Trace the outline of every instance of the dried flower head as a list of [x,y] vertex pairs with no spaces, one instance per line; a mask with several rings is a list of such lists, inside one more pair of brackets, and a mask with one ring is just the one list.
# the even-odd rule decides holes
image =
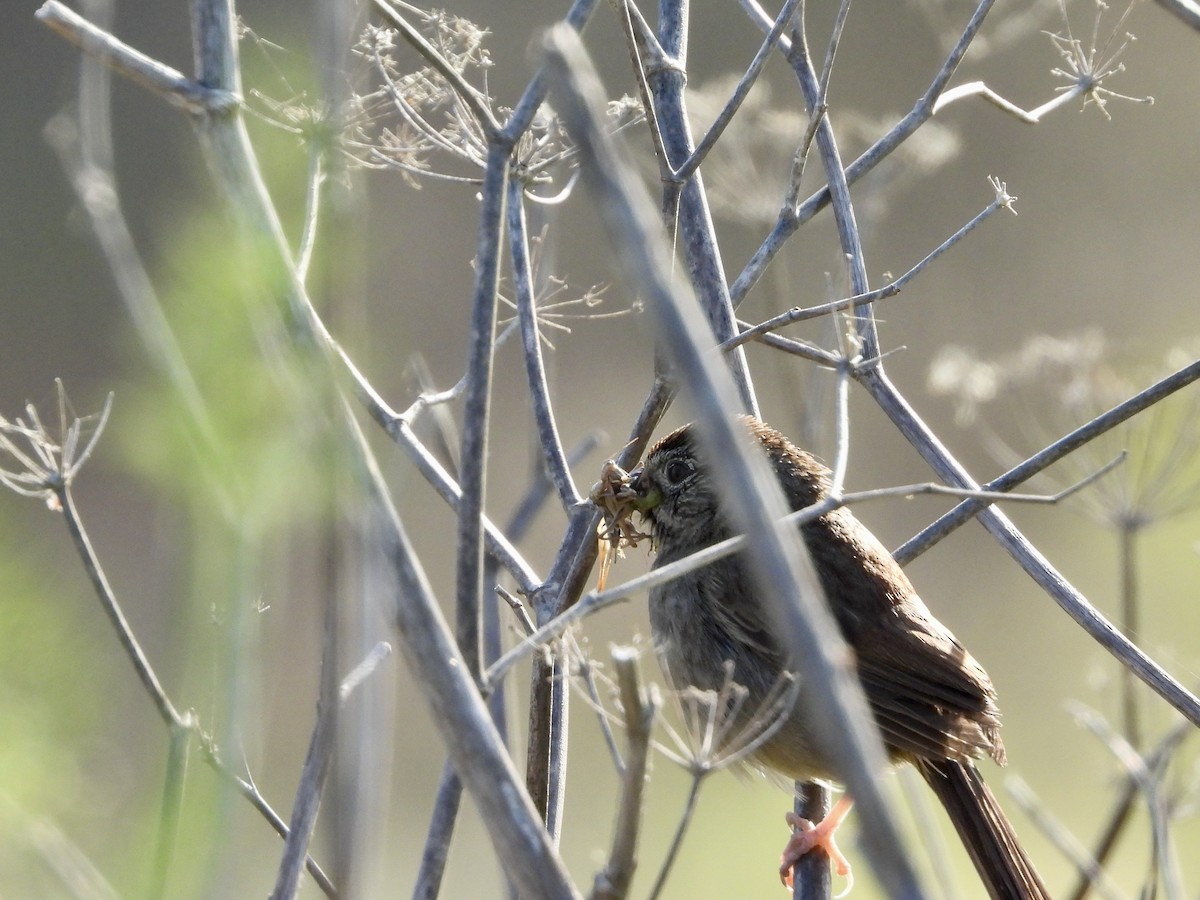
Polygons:
[[[1102,333],[1094,329],[1066,337],[1036,335],[1011,354],[989,360],[968,349],[951,346],[941,351],[931,366],[928,378],[929,391],[953,399],[960,424],[977,426],[985,436],[996,458],[1007,466],[1026,458],[1025,450],[1036,450],[1137,393],[1140,388],[1197,357],[1184,347],[1168,350],[1157,365],[1134,362],[1122,365]],[[1087,514],[1100,522],[1137,528],[1190,508],[1200,497],[1200,460],[1195,452],[1200,443],[1200,396],[1193,390],[1165,400],[1095,440],[1057,465],[1055,479],[1071,485],[1128,449],[1130,461],[1077,496]],[[999,438],[1001,434],[1018,435],[1015,440]]]
[[1063,66],[1054,68],[1051,73],[1069,82],[1055,89],[1059,91],[1074,91],[1083,88],[1084,105],[1093,104],[1108,118],[1112,118],[1106,108],[1108,100],[1113,98],[1150,104],[1154,102],[1152,97],[1138,98],[1116,92],[1102,86],[1105,80],[1124,71],[1125,67],[1120,58],[1128,47],[1137,38],[1131,33],[1122,31],[1134,5],[1131,1],[1107,37],[1101,41],[1099,34],[1101,21],[1108,6],[1101,0],[1096,0],[1097,9],[1089,42],[1085,44],[1073,34],[1067,14],[1065,0],[1059,0],[1064,33],[1046,32],[1063,60]]
[[[21,495],[44,500],[51,509],[59,509],[59,497],[91,455],[105,426],[112,405],[112,394],[108,396],[101,413],[83,417],[75,416],[61,380],[56,380],[58,405],[58,438],[54,437],[31,403],[26,405],[26,418],[18,417],[12,421],[0,416],[0,451],[16,462],[13,468],[0,467],[0,483]],[[68,425],[68,411],[72,417]]]

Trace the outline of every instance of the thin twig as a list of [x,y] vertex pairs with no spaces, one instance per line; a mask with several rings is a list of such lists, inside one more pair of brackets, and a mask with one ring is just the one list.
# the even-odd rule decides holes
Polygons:
[[1042,799],[1037,796],[1029,785],[1019,775],[1011,774],[1005,778],[1005,787],[1014,801],[1032,821],[1035,825],[1074,866],[1081,876],[1106,900],[1124,900],[1124,896],[1104,870],[1067,828],[1050,813]]
[[[826,175],[841,249],[848,261],[851,290],[857,295],[869,292],[865,260],[847,176],[830,118],[826,112],[818,122],[815,139]],[[788,59],[792,65],[811,117],[824,105],[821,83],[813,67],[807,43],[806,16],[796,17]],[[853,306],[854,326],[861,341],[860,353],[867,358],[876,357],[880,353],[875,330],[872,306],[860,303]]]
[[623,777],[626,770],[626,763],[620,752],[610,720],[612,717],[601,701],[596,683],[595,667],[581,648],[577,655],[578,660],[574,675],[583,682],[588,699],[596,713],[601,732],[617,773]]
[[333,754],[338,706],[338,682],[335,669],[337,659],[334,597],[328,595],[325,601],[326,611],[320,676],[320,687],[316,710],[316,717],[296,793],[288,833],[271,900],[292,900],[298,893],[305,859],[315,826],[325,783]]
[[462,783],[453,764],[448,761],[444,766],[439,779],[417,875],[412,895],[413,900],[435,900],[439,895],[451,841],[460,807],[462,792]]
[[78,119],[65,111],[58,114],[44,131],[66,172],[81,208],[85,211],[135,330],[152,361],[164,372],[180,396],[199,440],[210,450],[217,442],[212,421],[193,375],[186,361],[123,214],[112,165],[110,74],[101,59],[86,55],[81,62]]
[[[1131,669],[1152,689],[1195,724],[1200,725],[1200,700],[1122,634],[1075,588],[1057,571],[999,509],[989,507],[978,513],[981,523],[1015,560],[1055,601],[1070,617],[1123,665]],[[967,472],[916,413],[883,372],[881,365],[860,373],[859,379],[883,410],[942,480],[949,484],[972,489],[976,486]]]
[[498,596],[510,607],[517,618],[526,636],[530,636],[536,632],[536,627],[525,606],[520,599],[512,594],[501,585],[497,584],[495,589]]
[[180,714],[167,695],[126,618],[109,583],[76,510],[68,484],[64,481],[55,491],[70,535],[98,599],[138,677],[165,724],[171,729],[197,730],[197,726],[193,713]]
[[825,110],[829,86],[832,76],[833,67],[843,34],[852,0],[841,0],[827,46],[826,53],[821,72],[818,78],[818,86],[817,99],[813,106],[814,117],[821,111]]
[[1200,4],[1190,0],[1157,0],[1159,5],[1195,30],[1200,31]]
[[756,82],[770,54],[794,16],[799,0],[786,0],[762,44],[736,86],[733,93],[699,143],[682,165],[672,174],[674,179],[680,182],[687,180],[701,164],[723,133]]
[[1051,100],[1031,110],[1026,110],[995,92],[982,81],[975,81],[947,90],[938,97],[932,109],[935,114],[950,104],[968,97],[977,96],[991,103],[1020,121],[1029,124],[1038,124],[1048,114],[1066,105],[1078,97],[1087,94],[1091,88],[1086,82],[1080,81]]
[[627,750],[619,805],[612,846],[606,865],[596,877],[591,897],[595,900],[620,900],[626,896],[636,867],[638,846],[651,733],[659,705],[656,696],[642,689],[637,665],[638,651],[627,647],[615,647],[611,653],[619,687],[626,732]]
[[1010,208],[1017,198],[1009,196],[1001,187],[997,187],[997,196],[990,204],[916,264],[902,275],[882,287],[837,300],[809,307],[795,307],[743,331],[737,336],[723,343],[723,350],[739,345],[790,324],[815,318],[892,297],[898,294],[931,263],[940,257],[999,209]]
[[509,149],[496,142],[489,148],[477,235],[476,272],[468,346],[468,356],[461,440],[459,456],[461,497],[457,511],[456,582],[455,628],[460,650],[467,662],[469,672],[477,679],[482,669],[482,641],[481,620],[484,597],[483,572],[483,515],[485,494],[496,310],[505,205],[509,172]]
[[659,166],[660,177],[669,178],[673,170],[654,108],[654,104],[647,79],[647,71],[669,66],[672,62],[667,56],[633,0],[610,0],[610,4],[616,8],[617,16],[623,31],[652,143]]
[[186,728],[169,728],[170,739],[159,823],[158,843],[154,857],[153,871],[148,896],[154,898],[165,897],[175,846],[178,839],[182,804],[186,784],[187,764],[192,734]]
[[[1059,439],[1002,475],[983,486],[986,491],[1005,491],[1027,480],[1063,457],[1168,396],[1200,378],[1200,360],[1196,360],[1155,383]],[[984,508],[985,504],[977,500],[967,500],[948,512],[896,550],[893,555],[903,565],[924,552]]]
[[830,494],[836,497],[842,494],[848,465],[849,453],[849,386],[851,366],[848,361],[838,367],[836,374],[835,399],[835,454],[830,477]]
[[1157,892],[1157,886],[1161,885],[1167,900],[1183,900],[1184,896],[1177,860],[1169,827],[1167,803],[1163,788],[1163,776],[1182,737],[1160,744],[1164,752],[1151,757],[1142,755],[1099,714],[1080,703],[1070,703],[1069,707],[1076,720],[1098,737],[1142,793],[1146,802],[1150,818],[1153,856],[1153,873],[1147,895],[1154,896]]
[[[796,900],[828,900],[832,893],[830,858],[823,848],[817,848],[799,859],[793,868],[793,882],[792,897]],[[821,821],[829,814],[831,806],[829,788],[817,782],[795,782],[794,810],[797,816],[815,824]]]
[[915,822],[917,831],[925,837],[922,843],[932,871],[938,873],[936,889],[941,900],[954,900],[964,895],[957,880],[948,843],[940,826],[938,815],[943,812],[940,808],[935,810],[928,787],[912,766],[900,766],[896,774],[902,792]]
[[525,895],[552,898],[574,898],[579,896],[558,857],[492,723],[489,712],[455,644],[373,458],[366,454],[361,460],[374,509],[386,541],[386,551],[399,587],[394,612],[396,626],[405,643],[411,672],[422,687],[454,766],[490,825],[488,833],[515,884]]
[[[689,282],[714,333],[723,341],[734,337],[738,330],[701,173],[697,172],[681,186],[676,183],[664,183],[664,198],[661,205],[671,230],[676,231]],[[660,6],[659,43],[675,65],[647,73],[653,101],[653,109],[661,130],[669,160],[687,160],[694,148],[685,99],[687,0],[665,0]],[[758,415],[758,404],[744,352],[739,348],[724,357],[736,386],[742,412]]]
[[[1102,869],[1113,850],[1130,816],[1138,793],[1138,783],[1131,773],[1127,775],[1107,824],[1098,841],[1096,851],[1091,855],[1098,869]],[[1193,730],[1192,723],[1182,720],[1167,732],[1147,757],[1151,770],[1158,769],[1163,761],[1175,753],[1181,743]],[[1069,900],[1084,900],[1090,891],[1093,880],[1087,871],[1081,873],[1075,889],[1069,896]]]
[[338,687],[338,702],[344,704],[350,696],[379,666],[392,653],[392,646],[384,640],[376,643],[363,659],[343,678]]
[[172,104],[196,116],[219,114],[241,106],[241,99],[236,92],[213,88],[188,78],[182,73],[136,50],[87,20],[57,0],[48,0],[34,14],[37,19],[89,55],[103,61],[115,71],[158,94]]
[[[851,185],[869,172],[892,152],[932,116],[934,103],[945,89],[996,0],[980,0],[962,33],[923,95],[908,114],[845,169],[846,182]],[[777,222],[730,288],[730,295],[736,305],[742,301],[792,234],[829,204],[831,198],[830,189],[826,185],[798,206],[784,205]],[[766,31],[773,20],[762,10],[756,0],[740,0],[741,4],[755,22]],[[786,53],[790,51],[790,43],[783,38],[779,48]]]
[[[410,426],[398,416],[383,419],[384,426],[400,446],[406,451],[421,473],[446,501],[453,510],[457,511],[462,495],[461,487],[433,455],[429,453]],[[488,551],[501,562],[523,592],[533,593],[541,582],[530,566],[501,529],[485,515],[482,520]]]
[[310,149],[309,167],[305,197],[304,223],[300,241],[296,256],[296,268],[300,280],[306,281],[316,244],[321,207],[322,189],[325,182],[324,149],[321,142],[314,142]]
[[537,432],[547,474],[558,492],[561,503],[568,509],[582,500],[572,478],[553,412],[542,355],[532,271],[530,263],[522,188],[518,182],[512,181],[508,189],[507,225],[513,274],[513,281],[523,342],[523,352]]
[[662,892],[682,845],[683,840],[693,819],[699,793],[707,773],[698,771],[694,773],[688,796],[668,849],[653,886],[648,896],[648,900],[657,900]]
[[[542,64],[527,86],[504,127],[505,139],[513,144],[528,129],[538,111],[544,103],[549,87],[546,65]],[[560,24],[580,34],[590,19],[595,7],[597,0],[573,0],[570,8]]]
[[[205,762],[224,779],[233,783],[262,815],[281,837],[287,838],[288,828],[253,784],[237,776],[222,761],[214,741],[202,728],[194,713],[180,714],[169,698],[128,623],[96,555],[73,502],[68,478],[63,477],[53,488],[73,541],[96,594],[139,678],[171,734],[173,746],[179,733],[196,736]],[[336,897],[336,890],[328,877],[309,855],[305,860],[306,867],[323,892],[330,897]]]

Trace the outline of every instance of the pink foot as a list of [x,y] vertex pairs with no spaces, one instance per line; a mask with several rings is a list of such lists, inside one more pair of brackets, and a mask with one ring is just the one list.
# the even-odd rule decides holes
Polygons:
[[844,796],[827,817],[816,825],[792,812],[786,813],[786,821],[794,831],[781,856],[780,877],[785,886],[792,888],[792,870],[800,858],[817,847],[824,850],[838,875],[849,878],[851,871],[849,861],[836,845],[835,832],[849,810],[850,803]]

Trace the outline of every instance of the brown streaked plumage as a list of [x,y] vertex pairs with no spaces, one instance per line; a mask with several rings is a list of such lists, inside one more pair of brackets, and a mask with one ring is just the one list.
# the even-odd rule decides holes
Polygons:
[[[854,653],[860,680],[891,760],[914,764],[947,810],[993,900],[1038,900],[1049,895],[972,760],[986,755],[1003,766],[1005,758],[994,688],[984,669],[928,610],[898,564],[868,529],[843,507],[802,526],[802,532],[840,631]],[[689,573],[650,592],[650,614],[656,650],[674,686],[718,690],[726,676],[726,662],[734,664],[733,679],[749,691],[744,717],[768,696],[786,667],[780,646],[772,635],[767,612],[738,554]],[[631,483],[657,546],[656,568],[733,535],[691,425],[668,434],[653,447]],[[770,427],[747,416],[746,425],[768,457],[791,509],[799,510],[823,499],[829,487],[829,472],[819,461]],[[836,779],[837,764],[823,757],[809,737],[799,701],[780,729],[756,752],[757,761],[792,780]]]

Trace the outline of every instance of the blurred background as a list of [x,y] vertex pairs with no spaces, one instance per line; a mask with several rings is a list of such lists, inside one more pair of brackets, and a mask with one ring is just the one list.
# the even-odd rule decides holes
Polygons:
[[[0,416],[22,416],[27,402],[54,421],[58,377],[80,415],[95,413],[115,393],[109,426],[74,493],[121,604],[177,707],[194,710],[286,819],[315,712],[329,485],[320,465],[326,414],[282,359],[280,331],[237,250],[186,116],[122,78],[113,81],[114,160],[122,208],[208,410],[221,452],[198,446],[179,398],[140,342],[46,129],[77,101],[79,53],[34,20],[35,2],[0,3]],[[1020,217],[999,213],[877,311],[891,376],[961,461],[982,481],[1197,354],[1200,204],[1200,36],[1152,3],[1100,12],[1092,3],[1068,4],[1069,30],[1104,58],[1134,33],[1107,88],[1154,105],[1109,97],[1106,111],[1077,101],[1030,126],[975,98],[951,105],[873,177],[854,188],[873,285],[904,272],[993,200],[988,175],[1006,181]],[[0,896],[136,896],[146,888],[162,803],[169,739],[102,615],[57,512],[4,491],[0,508]],[[973,524],[908,566],[923,599],[987,667],[999,690],[1010,769],[985,768],[1057,897],[1075,883],[1070,868],[1003,788],[1010,774],[1027,781],[1044,809],[1090,848],[1124,779],[1110,749],[1073,718],[1069,704],[1085,704],[1120,728],[1119,669]],[[314,296],[353,358],[397,410],[417,397],[412,361],[420,355],[436,388],[451,387],[463,373],[478,205],[476,186],[380,171],[356,172],[352,201],[318,249]],[[1200,525],[1192,435],[1196,402],[1188,393],[1035,487],[1053,491],[1128,446],[1136,455],[1085,499],[1055,507],[1009,505],[1008,511],[1058,569],[1108,616],[1120,614],[1119,520],[1137,514],[1138,643],[1190,689],[1200,683]],[[653,335],[634,309],[634,298],[592,221],[589,198],[580,190],[530,226],[549,225],[542,274],[565,278],[564,300],[610,285],[546,350],[561,431],[568,448],[595,434],[600,446],[574,469],[583,491],[622,445],[651,380]],[[829,93],[844,158],[851,159],[913,106],[974,4],[917,0],[853,6]],[[382,734],[369,755],[379,801],[362,888],[366,896],[409,892],[445,753],[399,652],[370,676]],[[297,240],[309,156],[302,140],[274,125],[321,91],[321,3],[241,3],[252,134],[290,237]],[[779,59],[704,170],[731,281],[772,225],[804,119],[797,88]],[[772,896],[789,795],[765,779],[718,774],[705,788],[667,896]],[[169,896],[262,896],[272,884],[281,844],[257,815],[193,758]],[[952,84],[981,80],[1013,102],[1032,109],[1068,83],[1050,71],[1065,63],[1046,33],[1068,34],[1056,4],[999,4]],[[575,701],[563,854],[579,885],[589,885],[609,848],[617,783],[593,714]],[[695,3],[688,73],[696,128],[704,128],[757,48],[761,34],[733,4]],[[827,212],[797,235],[738,313],[750,320],[845,294],[845,274]],[[523,367],[515,340],[498,351],[488,513],[505,522],[529,484],[535,464]],[[565,5],[477,0],[451,10],[489,28],[486,85],[499,105],[513,105],[534,69],[535,36]],[[829,377],[805,363],[749,349],[765,418],[827,455]],[[453,597],[453,517],[398,449],[371,436],[439,598]],[[849,488],[928,481],[931,472],[864,396],[853,396]],[[114,33],[144,52],[188,73],[192,70],[186,5],[117,0]],[[635,897],[647,892],[685,802],[687,776],[661,757],[654,761]],[[444,896],[502,896],[492,849],[468,802],[452,849]],[[1189,892],[1200,890],[1196,740],[1187,741],[1164,782],[1180,803],[1172,834]],[[944,499],[875,502],[858,513],[893,548],[949,507]],[[613,98],[633,91],[623,37],[605,6],[584,35]],[[581,636],[600,661],[611,643],[649,642],[644,602],[634,601],[589,619]],[[1133,896],[1153,862],[1144,802],[1110,867],[1123,895]],[[519,547],[541,574],[555,556],[566,519],[551,504]],[[1144,746],[1158,741],[1178,717],[1146,690],[1140,695]],[[946,896],[979,896],[968,861],[954,846]],[[523,671],[509,693],[517,742],[525,723]],[[615,569],[619,580],[644,571],[649,557],[635,549]],[[810,3],[814,34],[825,34],[834,9]],[[786,332],[832,345],[827,322]],[[643,127],[627,130],[634,153],[652,159]],[[878,895],[863,860],[853,896]],[[361,86],[374,76],[362,61],[345,83]],[[328,832],[319,828],[313,854],[330,855]],[[395,55],[406,72],[421,64],[405,47]],[[380,617],[367,642],[394,639]],[[687,421],[686,405],[677,404],[662,427]],[[805,185],[821,184],[815,153]],[[648,653],[643,674],[661,680]]]

